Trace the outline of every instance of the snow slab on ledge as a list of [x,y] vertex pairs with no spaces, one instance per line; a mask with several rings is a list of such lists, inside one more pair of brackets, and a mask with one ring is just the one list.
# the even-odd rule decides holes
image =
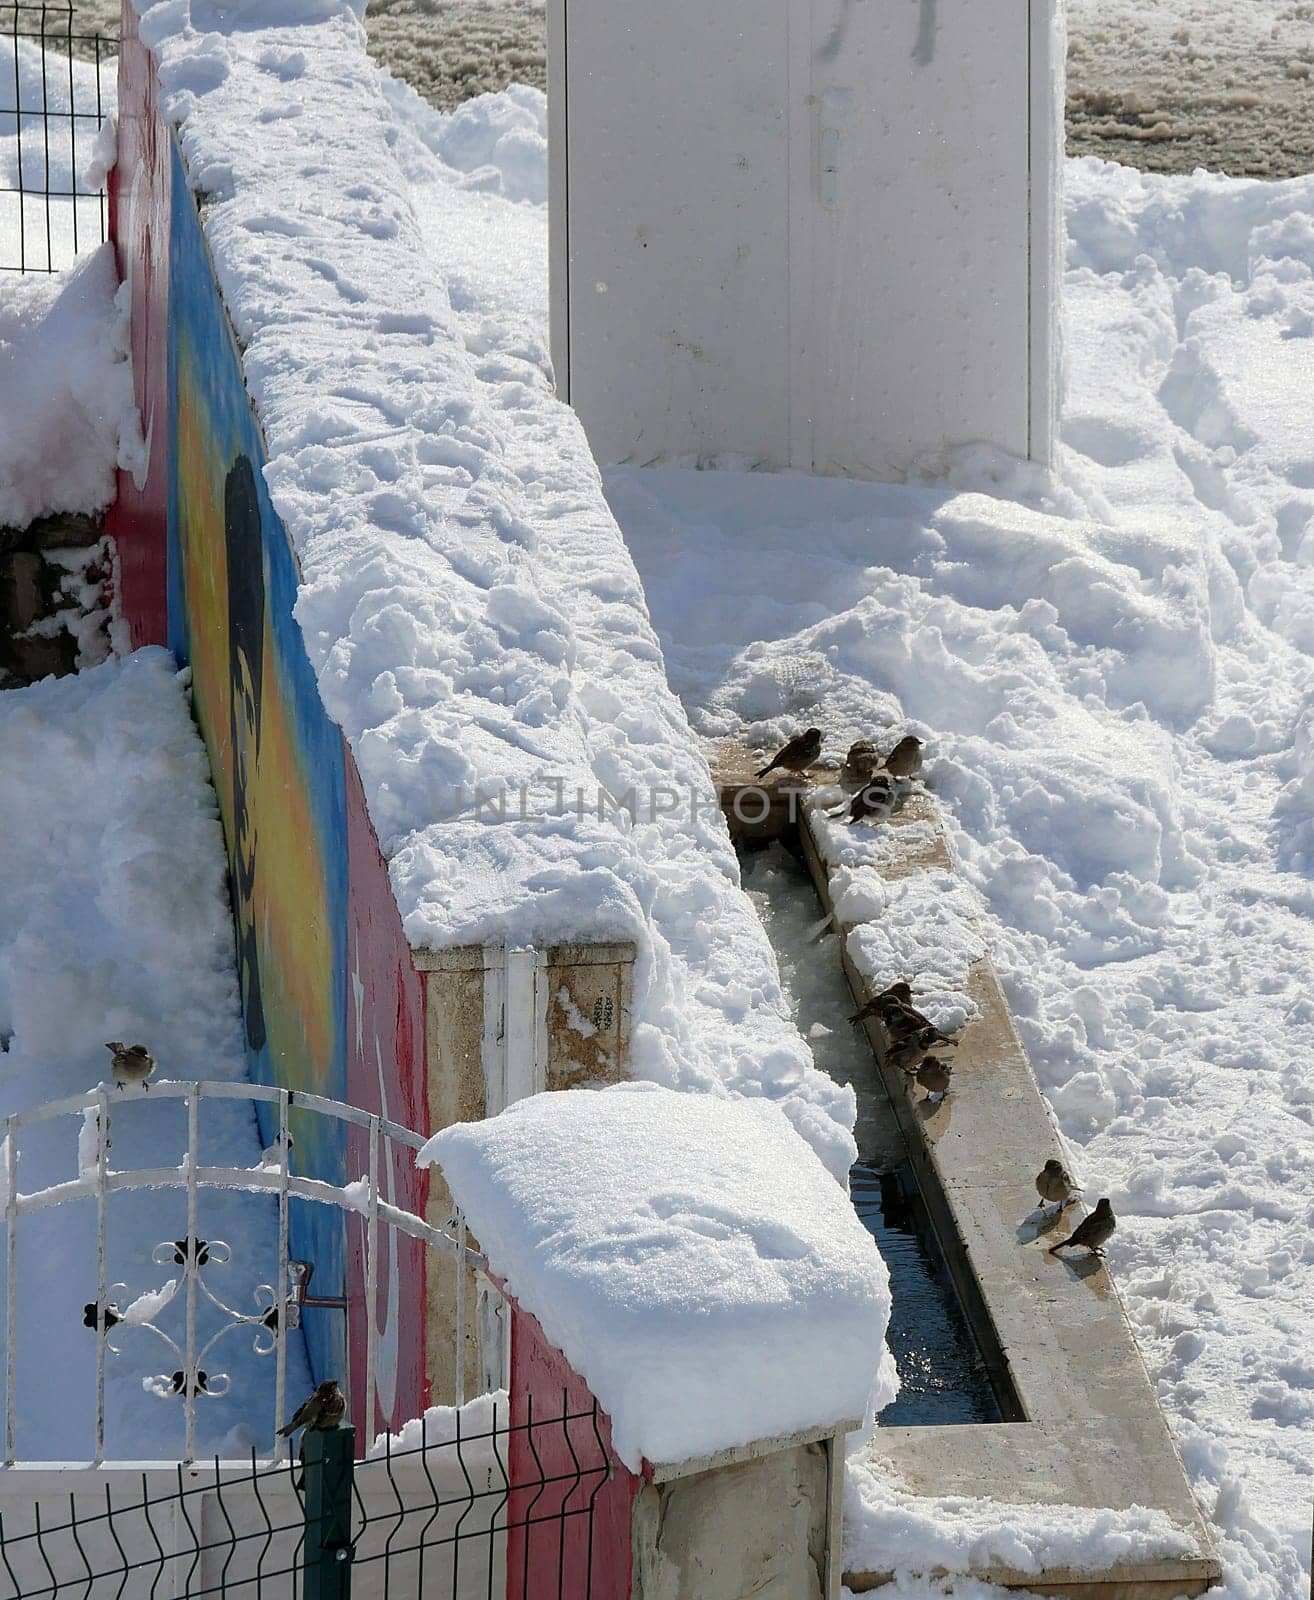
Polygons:
[[[194,0],[141,0],[141,35],[157,54],[167,116],[180,125],[180,139],[269,450],[267,481],[302,564],[297,614],[326,709],[348,736],[412,946],[630,939],[637,941],[633,1072],[681,1088],[772,1097],[841,1180],[852,1159],[853,1096],[818,1073],[783,1004],[774,959],[745,895],[705,760],[666,678],[637,574],[603,496],[599,476],[575,416],[554,398],[540,343],[473,342],[459,318],[463,287],[428,251],[396,146],[441,164],[398,124],[386,93],[397,90],[366,58],[359,16],[344,0],[250,1],[221,8]],[[540,105],[522,91],[499,103],[502,126],[480,125],[478,111],[445,125],[449,155],[476,164],[473,189],[537,193],[528,177],[541,150]]]
[[591,1092],[541,1093],[484,1122],[456,1124],[433,1136],[419,1156],[422,1164],[438,1164],[493,1270],[578,1371],[611,1418],[616,1452],[629,1465],[675,1463],[794,1431],[871,1416],[897,1392],[893,1364],[884,1342],[890,1307],[888,1276],[873,1241],[847,1199],[777,1108],[762,1102],[687,1096],[641,1082]]

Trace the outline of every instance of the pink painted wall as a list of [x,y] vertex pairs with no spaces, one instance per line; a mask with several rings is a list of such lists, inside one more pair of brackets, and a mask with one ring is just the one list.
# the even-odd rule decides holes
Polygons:
[[[513,1302],[510,1394],[512,1431],[508,1449],[510,1482],[523,1485],[556,1478],[541,1488],[512,1488],[508,1506],[507,1600],[629,1600],[632,1581],[632,1512],[640,1481],[613,1454],[609,1419],[599,1411],[596,1429],[589,1415],[562,1424],[561,1417],[591,1412],[594,1400],[584,1381],[548,1341],[536,1319]],[[593,1517],[561,1514],[586,1509],[592,1499]],[[608,1464],[611,1476],[604,1478],[598,1468]]]
[[[347,1099],[349,1103],[415,1130],[426,1129],[423,997],[352,757],[344,750],[348,855]],[[362,1439],[386,1427],[391,1431],[424,1408],[429,1395],[424,1366],[424,1245],[391,1229],[381,1228],[377,1303],[373,1309],[376,1327],[376,1412],[367,1429],[364,1402],[368,1306],[365,1299],[365,1218],[353,1218],[348,1237],[349,1351],[353,1421]],[[429,1180],[404,1149],[389,1158],[385,1140],[380,1177],[384,1200],[423,1217]],[[368,1172],[368,1141],[362,1130],[352,1129],[348,1139],[348,1171]]]
[[135,8],[124,0],[119,63],[118,160],[109,181],[110,223],[121,278],[130,284],[132,354],[136,397],[148,450],[146,471],[138,477],[119,471],[116,501],[107,515],[107,529],[115,539],[119,561],[119,599],[135,647],[168,642],[166,579],[169,476],[168,317],[171,195],[171,137],[158,113],[156,79],[151,57],[139,40]]

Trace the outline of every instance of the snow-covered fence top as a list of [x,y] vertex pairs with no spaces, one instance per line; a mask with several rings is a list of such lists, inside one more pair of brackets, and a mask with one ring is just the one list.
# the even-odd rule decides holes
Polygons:
[[400,129],[348,0],[241,0],[219,8],[199,0],[141,0],[139,34],[155,55],[163,114],[177,126],[186,183],[200,194],[205,236],[262,436],[264,462],[255,501],[270,504],[290,538],[298,569],[294,613],[323,708],[345,734],[406,938],[413,948],[629,939],[637,944],[630,1071],[682,1087],[743,1089],[777,1098],[838,1177],[851,1160],[852,1095],[818,1074],[782,1003],[773,958],[744,896],[705,762],[666,679],[637,575],[603,497],[598,474],[575,416],[552,395],[540,351],[485,353],[462,338],[445,281],[425,251],[407,179],[394,153]]
[[844,1194],[773,1105],[678,1094],[647,1084],[624,1084],[596,1092],[535,1095],[486,1122],[453,1125],[429,1140],[418,1160],[439,1164],[495,1272],[582,1377],[610,1416],[614,1446],[626,1465],[676,1463],[769,1438],[867,1417],[894,1395],[894,1369],[884,1343],[890,1305],[887,1270]]

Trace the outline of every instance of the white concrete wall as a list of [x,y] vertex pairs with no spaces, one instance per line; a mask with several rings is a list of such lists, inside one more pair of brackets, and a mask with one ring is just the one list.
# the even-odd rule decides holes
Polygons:
[[893,478],[957,445],[981,441],[1047,461],[1052,436],[1053,301],[1062,58],[1053,0],[741,0],[672,0],[658,7],[604,0],[548,0],[553,229],[553,351],[560,391],[578,410],[601,462],[706,464],[731,454],[752,465]]

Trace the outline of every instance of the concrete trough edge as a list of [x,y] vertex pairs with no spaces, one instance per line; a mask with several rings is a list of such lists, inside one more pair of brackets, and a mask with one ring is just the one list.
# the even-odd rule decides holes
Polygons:
[[[981,1569],[973,1575],[1000,1585],[1083,1600],[1134,1600],[1202,1593],[1222,1576],[1213,1545],[1112,1279],[1101,1262],[1047,1256],[1044,1240],[1061,1238],[1080,1213],[1070,1209],[1056,1229],[1026,1228],[1037,1199],[1031,1181],[1046,1157],[1065,1153],[988,956],[972,968],[970,990],[982,1013],[962,1031],[953,1092],[942,1110],[929,1108],[901,1071],[884,1065],[885,1037],[874,1020],[866,1028],[945,1258],[1001,1400],[1004,1423],[951,1429],[878,1429],[872,1444],[917,1494],[969,1493],[1015,1504],[1063,1504],[1117,1509],[1137,1505],[1163,1510],[1189,1536],[1195,1548],[1181,1558],[1118,1563],[1104,1571]],[[827,870],[809,826],[807,805],[789,797],[749,836],[757,842],[796,819],[805,859],[839,937],[845,973],[858,1003],[869,995],[846,950],[848,929],[835,917]],[[935,801],[915,790],[903,821],[932,821],[939,843],[932,853],[878,869],[893,880],[925,869],[957,870]],[[727,817],[733,817],[736,792],[752,783],[722,778],[726,765],[739,769],[751,754],[735,748],[731,762],[719,764],[718,787]],[[855,1593],[878,1585],[881,1574],[852,1573],[844,1581]],[[970,1461],[969,1488],[955,1478],[955,1453]],[[1015,1470],[1019,1446],[1030,1459],[1027,1473]]]

